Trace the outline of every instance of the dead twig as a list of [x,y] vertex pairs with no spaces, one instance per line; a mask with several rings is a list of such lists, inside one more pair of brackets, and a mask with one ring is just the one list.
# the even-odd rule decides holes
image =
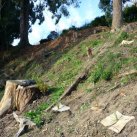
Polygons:
[[120,87],[120,84],[114,84],[116,85],[107,90],[107,92],[109,92],[116,89]]
[[36,124],[31,121],[30,119],[20,116],[19,116],[14,112],[13,111],[13,115],[16,121],[20,123],[19,125],[19,129],[17,133],[16,132],[15,137],[19,137],[25,130],[25,128],[32,127],[36,125]]
[[118,75],[118,78],[124,77],[129,75],[136,74],[137,74],[137,70],[133,70],[126,72],[122,74]]

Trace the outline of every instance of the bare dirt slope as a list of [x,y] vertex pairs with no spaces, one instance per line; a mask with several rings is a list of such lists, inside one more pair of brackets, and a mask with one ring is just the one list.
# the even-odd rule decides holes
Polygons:
[[[108,86],[111,86],[109,85],[105,86],[101,86],[100,89],[96,90],[96,92],[102,92],[97,96],[95,92],[93,93],[88,93],[88,94],[84,91],[75,91],[72,95],[68,97],[64,100],[62,102],[67,105],[70,106],[71,110],[72,113],[67,112],[52,114],[52,120],[48,123],[44,125],[41,129],[36,128],[21,136],[24,137],[35,137],[39,136],[41,137],[45,136],[50,137],[61,137],[62,134],[66,137],[104,137],[136,137],[137,135],[137,121],[136,123],[137,117],[137,81],[126,86],[120,87],[112,91],[106,92],[108,90]],[[131,116],[135,116],[135,119],[129,122],[125,127],[120,134],[117,134],[101,125],[100,121],[106,117],[107,116],[115,112],[115,111],[119,111],[123,114]],[[1,137],[6,136],[4,137],[9,137],[14,134],[16,133],[18,127],[15,121],[12,117],[7,117],[7,118],[0,121],[1,123],[0,128],[4,130],[1,130]],[[92,110],[92,107],[94,107],[96,106],[99,108],[96,110]],[[2,128],[6,126],[6,128]]]
[[[43,44],[40,48],[39,46],[34,47],[32,56],[31,61],[27,64],[23,64],[19,69],[20,63],[14,65],[14,70],[15,72],[17,67],[22,74],[16,76],[14,75],[9,75],[13,78],[22,78],[30,68],[27,65],[35,60],[37,64],[40,63],[38,67],[38,72],[40,71],[39,66],[43,69],[41,74],[43,78],[51,77],[48,82],[50,81],[53,85],[58,86],[58,83],[63,85],[66,84],[65,87],[66,89],[71,84],[76,76],[79,72],[83,71],[84,65],[90,62],[87,60],[86,47],[93,46],[94,52],[93,58],[91,60],[92,67],[88,78],[81,82],[76,89],[77,90],[72,91],[72,94],[64,98],[61,102],[66,105],[70,107],[71,112],[55,113],[51,112],[43,112],[44,124],[41,128],[34,127],[21,136],[24,137],[44,137],[42,136],[51,137],[137,137],[137,74],[132,74],[127,76],[119,77],[118,78],[119,74],[123,74],[132,70],[137,69],[137,52],[136,37],[137,33],[136,30],[129,34],[128,38],[126,33],[119,33],[115,35],[108,32],[107,35],[102,33],[91,35],[91,30],[89,29],[83,31],[78,33],[76,38],[75,32],[71,32],[67,34],[68,36],[63,38],[63,36],[52,42]],[[134,116],[135,118],[127,124],[123,130],[118,134],[117,134],[103,126],[100,122],[103,118],[117,111],[118,111],[125,115]],[[18,129],[18,125],[11,114],[7,114],[4,118],[0,119],[0,137],[10,137],[14,136]],[[48,102],[50,96],[44,96],[27,107],[26,112],[37,108],[40,104],[44,102]],[[102,77],[103,70],[97,69],[101,66],[97,64],[104,58],[103,62],[105,67],[110,64],[110,68],[116,68],[111,70],[105,70],[105,74],[103,78]],[[123,39],[131,40],[134,38],[135,40],[133,45],[118,46]],[[45,61],[43,56],[49,52],[52,52]],[[82,63],[82,64],[76,62],[68,64],[76,59],[79,59]],[[28,59],[31,48],[24,55]],[[97,78],[98,81],[98,74],[100,78],[98,82],[92,81],[93,78]],[[111,76],[111,71],[113,70],[113,77],[108,80],[109,76]],[[74,53],[65,55],[63,53],[68,53],[72,51],[72,49]],[[34,65],[32,66],[35,73],[37,72]],[[44,70],[48,70],[50,73],[47,72],[45,77]],[[4,71],[6,74],[6,67],[10,64],[5,65]],[[55,57],[53,52],[55,52],[58,51]],[[76,58],[71,59],[73,54]],[[75,74],[73,71],[77,68]],[[69,78],[71,81],[66,82]],[[27,66],[26,70],[23,68]],[[65,75],[67,71],[69,74]],[[76,47],[73,45],[77,44]],[[97,73],[92,73],[95,71]],[[106,55],[109,53],[109,56]],[[82,66],[80,67],[78,65]]]

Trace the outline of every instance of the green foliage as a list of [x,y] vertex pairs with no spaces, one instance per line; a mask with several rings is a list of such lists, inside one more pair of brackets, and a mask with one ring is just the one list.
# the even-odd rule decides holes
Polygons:
[[129,36],[127,32],[121,32],[120,36],[118,38],[115,42],[115,45],[119,44],[124,40],[126,40]]
[[88,93],[92,92],[92,89],[86,89],[87,94]]
[[43,82],[40,78],[36,78],[38,79],[35,79],[37,85],[41,92],[44,94],[48,91],[48,85]]
[[[81,59],[80,60],[80,56],[82,57],[86,52],[86,47],[88,46],[92,47],[96,47],[102,43],[102,41],[100,40],[90,40],[83,42],[78,45],[80,47],[75,47],[70,51],[65,54],[65,55],[54,64],[53,68],[41,76],[44,77],[44,75],[48,76],[49,79],[56,82],[55,83],[54,87],[56,88],[49,87],[47,92],[51,93],[47,102],[43,104],[40,105],[37,109],[27,113],[26,115],[32,119],[38,126],[41,126],[43,123],[43,111],[47,108],[53,103],[57,102],[59,98],[63,93],[65,88],[71,84],[75,78],[77,74],[81,71],[83,63]],[[38,84],[43,90],[43,83],[42,86],[41,86],[41,81],[39,82],[40,76],[39,75],[37,76],[35,72],[30,69],[27,69],[30,71],[28,71],[31,75],[31,77],[40,83],[40,84]],[[36,65],[32,65],[32,67],[29,66],[29,68],[33,68],[33,70],[35,70],[34,68],[37,67],[36,63],[33,63]],[[80,54],[77,54],[78,53]]]
[[43,125],[44,123],[43,119],[42,118],[42,113],[47,107],[48,109],[49,104],[45,103],[44,103],[40,105],[36,110],[30,111],[25,114],[27,118],[28,117],[35,123],[37,123],[35,124],[39,127]]
[[113,75],[117,73],[121,68],[123,63],[123,60],[120,59],[121,55],[122,54],[117,54],[110,53],[106,54],[103,58],[101,56],[99,60],[100,60],[96,65],[94,69],[91,73],[90,78],[89,76],[88,81],[92,81],[93,83],[97,83],[98,81],[102,79],[108,81],[112,79]]
[[80,111],[82,112],[89,108],[91,104],[88,102],[84,103],[80,106]]
[[[5,49],[11,44],[14,39],[19,37],[20,20],[21,22],[20,17],[20,11],[26,10],[27,5],[25,6],[21,6],[21,4],[19,1],[15,0],[5,0],[7,1],[2,0],[1,5],[2,5],[0,11],[1,15],[0,13],[0,50],[5,48]],[[47,6],[48,8],[48,10],[53,14],[52,18],[55,18],[57,24],[58,22],[62,16],[62,15],[67,16],[69,16],[68,6],[72,5],[76,7],[80,6],[79,5],[79,0],[62,0],[57,0],[53,2],[49,0],[44,0],[39,2],[39,0],[27,0],[30,1],[26,4],[29,4],[29,18],[26,18],[26,23],[28,23],[26,26],[28,25],[28,28],[25,28],[30,32],[32,31],[32,27],[31,29],[32,24],[34,24],[36,20],[39,20],[39,24],[41,24],[44,20],[43,11],[44,11]],[[6,12],[9,11],[11,12]],[[30,21],[31,23],[28,22]]]
[[102,79],[106,80],[107,81],[111,80],[113,75],[113,68],[114,67],[110,66],[108,67],[104,70],[104,71],[102,75]]
[[48,107],[54,103],[56,103],[57,102],[59,98],[62,94],[64,90],[63,88],[51,88],[50,87],[49,92],[52,92],[51,96],[50,96],[48,101],[45,103],[43,103],[36,108],[35,110],[27,112],[25,115],[31,119],[34,123],[36,123],[37,126],[40,127],[44,124],[43,115],[44,110],[48,108]]
[[[11,47],[11,43],[13,40],[14,39],[18,37],[19,35],[19,18],[17,18],[19,15],[19,10],[18,8],[14,8],[18,6],[19,5],[14,2],[9,0],[4,1],[2,0],[2,8],[0,10],[0,50],[10,49]],[[9,11],[11,12],[6,12]]]
[[81,30],[92,27],[103,26],[110,26],[111,23],[111,19],[110,18],[106,18],[106,16],[99,16],[101,17],[97,17],[92,21],[88,23],[86,23],[81,27],[80,28],[76,28],[76,30]]
[[[75,49],[65,54],[61,59],[57,61],[53,68],[47,73],[44,74],[47,75],[50,80],[52,80],[56,81],[55,85],[58,87],[63,87],[63,88],[67,86],[73,81],[75,77],[81,69],[82,67],[82,62],[78,57],[76,54],[76,48],[73,48]],[[54,73],[51,72],[54,71]]]
[[96,40],[92,40],[91,44],[91,48],[92,46],[93,48],[102,44],[102,41],[98,39]]
[[97,17],[91,22],[91,26],[95,27],[96,26],[109,26],[110,23],[108,22],[107,21],[105,16],[100,16],[102,17]]
[[[103,11],[105,12],[105,17],[107,23],[108,21],[109,26],[111,24],[112,16],[113,5],[113,1],[111,0],[100,0],[99,4],[99,8]],[[137,7],[134,5],[130,7],[124,7],[123,10],[123,18],[124,22],[128,22],[126,23],[137,21]],[[132,1],[130,0],[123,0],[123,4],[124,3],[128,1]]]
[[104,68],[102,64],[98,64],[95,69],[92,73],[91,75],[92,75],[91,77],[91,81],[95,83],[97,83],[101,77],[103,72]]
[[60,35],[62,36],[66,34],[71,30],[77,31],[79,28],[74,27],[76,26],[72,26],[68,29],[64,29]]
[[137,54],[137,47],[134,47],[129,51],[134,54],[134,53]]
[[123,17],[124,21],[128,23],[137,21],[137,8],[134,4],[133,6],[124,8],[123,15]]
[[121,85],[125,85],[124,86],[130,83],[131,82],[136,81],[137,79],[137,75],[135,74],[131,74],[133,75],[129,75],[121,78]]

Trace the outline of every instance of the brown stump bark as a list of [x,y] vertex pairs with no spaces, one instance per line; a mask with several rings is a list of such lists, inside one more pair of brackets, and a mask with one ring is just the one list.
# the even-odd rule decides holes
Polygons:
[[34,81],[30,80],[8,80],[6,83],[5,92],[3,97],[0,103],[0,116],[1,116],[8,112],[15,110],[21,111],[21,112],[25,109],[26,105],[40,96],[41,94],[40,90],[38,89],[36,85],[34,85]]

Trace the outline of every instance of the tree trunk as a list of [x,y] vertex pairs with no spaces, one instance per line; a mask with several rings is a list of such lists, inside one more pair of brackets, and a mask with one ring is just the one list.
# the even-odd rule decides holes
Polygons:
[[123,22],[122,21],[122,0],[113,0],[113,15],[112,26],[112,30],[117,30],[121,28]]
[[25,46],[31,45],[29,43],[28,37],[28,33],[29,21],[29,0],[21,0],[20,3],[21,10],[20,13],[20,40],[19,45],[24,47]]
[[0,21],[1,19],[1,14],[2,4],[2,0],[0,0]]
[[22,112],[25,108],[27,104],[36,99],[39,97],[40,97],[41,93],[37,86],[33,84],[35,83],[34,82],[30,80],[10,80],[6,82],[5,92],[3,97],[0,103],[0,117],[4,115],[5,113],[14,111],[15,110],[21,111]]

